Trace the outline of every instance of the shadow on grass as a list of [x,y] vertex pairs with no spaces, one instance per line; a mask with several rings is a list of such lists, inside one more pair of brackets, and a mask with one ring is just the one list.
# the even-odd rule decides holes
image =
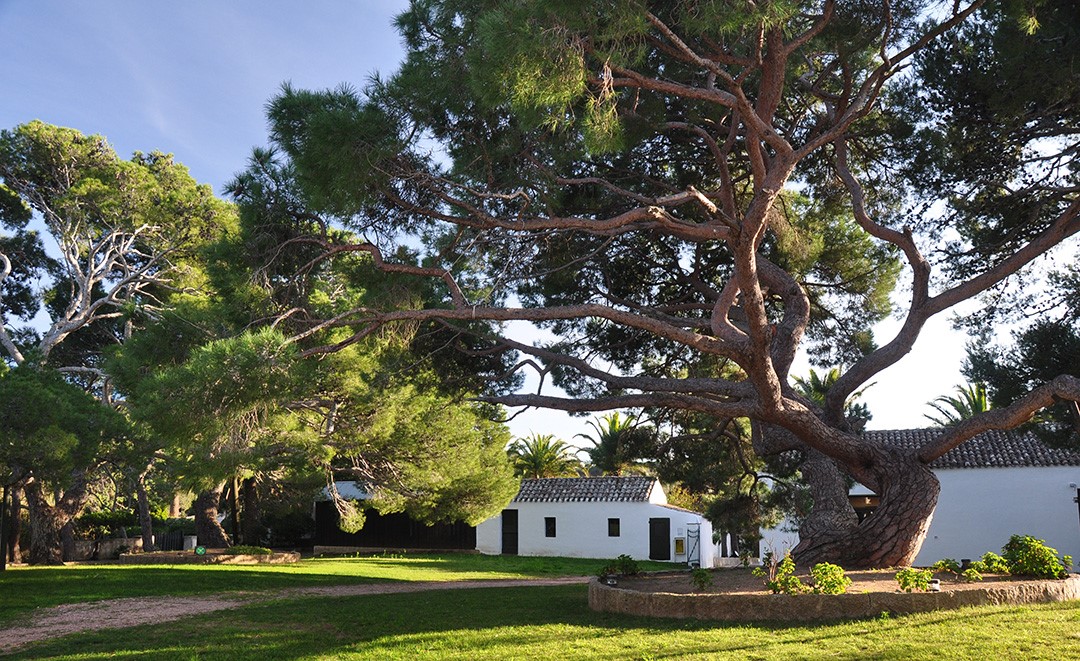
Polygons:
[[1080,615],[1078,605],[1042,606],[1030,609],[982,608],[886,619],[803,626],[725,624],[632,617],[589,611],[584,586],[466,590],[337,598],[309,598],[281,600],[159,625],[75,635],[36,645],[15,658],[95,658],[132,656],[162,658],[283,659],[306,658],[598,658],[602,659],[665,658],[704,655],[725,658],[934,658],[943,655],[961,658],[1008,657],[1008,650],[1025,649],[1029,658],[1075,658],[1080,651],[1080,638],[1066,639]]
[[0,622],[6,622],[33,609],[57,605],[119,598],[157,596],[182,596],[228,592],[275,590],[295,587],[366,583],[399,579],[325,573],[299,570],[286,572],[257,569],[196,567],[188,565],[160,566],[83,565],[75,567],[31,568],[5,571],[0,576]]
[[[290,588],[380,582],[425,581],[485,579],[496,577],[540,577],[589,575],[597,573],[606,561],[593,559],[486,556],[473,554],[413,555],[390,554],[381,556],[313,558],[289,565],[124,565],[107,563],[57,567],[19,568],[0,573],[0,623],[7,622],[36,608],[125,597],[184,596],[243,591],[269,591]],[[671,567],[660,563],[642,563],[644,568]]]

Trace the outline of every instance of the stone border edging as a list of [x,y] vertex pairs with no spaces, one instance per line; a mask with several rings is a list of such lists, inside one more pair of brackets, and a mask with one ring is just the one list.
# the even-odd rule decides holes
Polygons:
[[834,595],[804,594],[795,596],[779,594],[682,594],[638,591],[603,584],[597,579],[591,580],[588,587],[589,607],[596,611],[656,617],[746,622],[759,621],[776,621],[799,622],[875,617],[884,612],[897,615],[983,605],[1013,605],[1056,602],[1080,599],[1080,575],[1074,574],[1063,580],[1034,580],[967,590],[930,593],[875,592]]
[[189,551],[179,551],[177,552],[157,552],[121,554],[117,561],[121,564],[239,564],[243,565],[260,564],[286,564],[298,562],[300,558],[300,554],[296,552],[276,552],[269,554],[239,554],[209,553],[201,556]]

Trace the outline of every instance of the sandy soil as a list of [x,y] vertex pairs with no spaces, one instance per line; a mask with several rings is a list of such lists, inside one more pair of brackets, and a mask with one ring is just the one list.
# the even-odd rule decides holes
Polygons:
[[[753,576],[749,568],[712,569],[713,584],[705,593],[749,594],[754,593],[761,594],[765,593],[762,579]],[[635,590],[674,593],[687,593],[696,592],[687,573],[627,578],[619,578],[619,587]],[[896,570],[883,570],[846,571],[845,575],[853,580],[847,591],[851,593],[874,592],[897,592],[899,585],[895,578]],[[934,576],[940,580],[942,591],[976,589],[991,583],[1010,581],[1012,576],[985,575],[982,582],[966,582],[951,574],[943,573]],[[808,572],[797,574],[804,584],[812,584]]]
[[590,577],[565,577],[552,579],[484,580],[441,582],[384,583],[297,588],[268,592],[242,592],[183,597],[154,597],[128,598],[63,605],[34,611],[28,617],[0,630],[0,653],[7,653],[33,642],[80,632],[122,628],[171,621],[194,615],[230,609],[253,603],[283,598],[328,597],[499,587],[538,586],[562,585],[587,582]]

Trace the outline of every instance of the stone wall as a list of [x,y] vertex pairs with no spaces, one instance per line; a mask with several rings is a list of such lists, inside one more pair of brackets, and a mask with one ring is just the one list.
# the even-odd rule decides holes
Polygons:
[[964,606],[1045,603],[1080,599],[1080,575],[1072,575],[1068,579],[1020,581],[962,591],[927,593],[875,592],[834,595],[803,594],[794,596],[779,594],[679,594],[637,591],[606,585],[594,578],[589,585],[589,604],[592,610],[655,617],[729,621],[775,621],[798,622],[875,617],[884,612],[896,615],[958,608]]

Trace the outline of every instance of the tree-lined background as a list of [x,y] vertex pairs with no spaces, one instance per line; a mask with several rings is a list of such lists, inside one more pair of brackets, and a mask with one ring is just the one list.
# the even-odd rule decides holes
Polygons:
[[[928,462],[985,430],[1031,425],[1051,443],[1076,444],[1074,235],[1078,228],[1079,8],[1065,0],[928,1],[461,2],[416,0],[394,20],[406,50],[402,66],[366,81],[353,75],[332,88],[284,84],[265,106],[270,133],[216,198],[169,155],[141,151],[125,161],[103,138],[39,122],[20,123],[0,138],[4,347],[2,457],[7,483],[28,506],[32,561],[59,562],[78,515],[89,509],[138,512],[146,544],[155,508],[179,514],[187,493],[200,537],[211,545],[267,542],[290,510],[336,478],[357,479],[372,493],[371,506],[428,520],[482,521],[510,500],[518,475],[652,472],[683,502],[706,510],[721,529],[747,536],[785,512],[801,522],[798,559],[874,567],[909,563],[917,552],[938,494]],[[859,435],[873,412],[861,399],[933,323],[956,312],[974,339],[964,370],[970,401],[937,400],[946,427],[933,443],[907,455]],[[593,420],[577,437],[557,439],[541,428],[514,441],[501,421],[520,406],[574,412]],[[881,495],[879,510],[859,523],[845,497],[852,478]],[[335,498],[346,527],[363,526],[364,509]],[[522,339],[520,321],[544,330],[543,340]],[[895,330],[882,335],[879,323],[892,315]]]

